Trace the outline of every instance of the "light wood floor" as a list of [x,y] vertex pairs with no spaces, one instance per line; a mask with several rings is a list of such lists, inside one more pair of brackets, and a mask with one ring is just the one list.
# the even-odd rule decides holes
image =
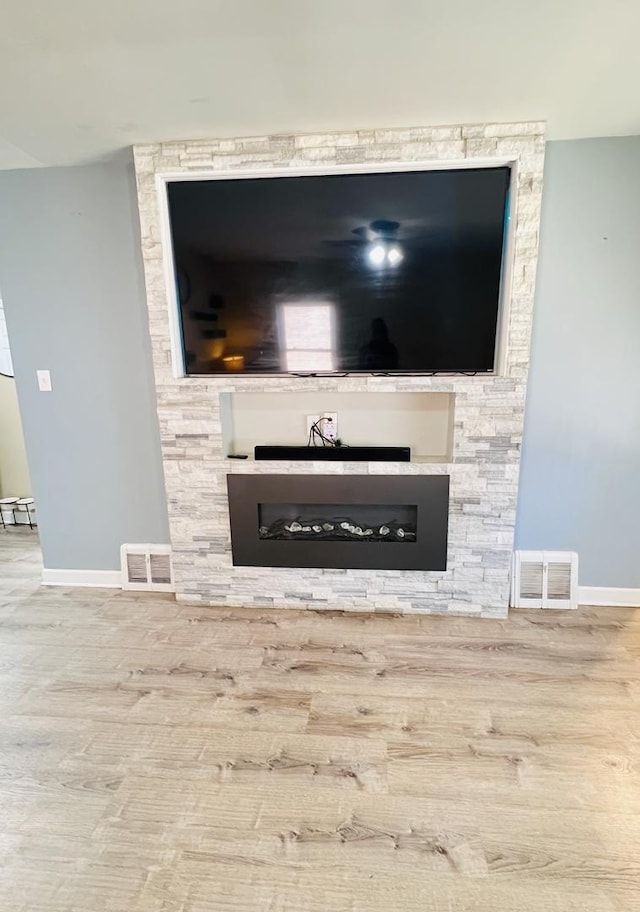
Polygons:
[[617,912],[640,909],[640,611],[585,609],[573,613],[518,612],[507,621],[181,608],[168,597],[134,596],[107,590],[37,589],[38,555],[33,536],[15,530],[0,536],[0,904],[2,912],[467,912]]

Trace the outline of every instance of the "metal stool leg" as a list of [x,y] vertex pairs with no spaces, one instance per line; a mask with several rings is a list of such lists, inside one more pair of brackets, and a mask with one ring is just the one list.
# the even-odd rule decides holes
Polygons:
[[11,512],[14,525],[16,521],[15,509],[18,503],[18,498],[7,497],[0,499],[0,518],[2,522],[2,526],[4,530],[8,531],[7,526],[7,521],[5,521],[4,512]]

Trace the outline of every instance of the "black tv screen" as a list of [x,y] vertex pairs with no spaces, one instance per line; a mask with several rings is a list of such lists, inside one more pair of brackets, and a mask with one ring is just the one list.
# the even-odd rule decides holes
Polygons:
[[510,174],[509,167],[178,181],[168,183],[167,192],[186,373],[192,375],[237,372],[260,374],[491,372],[494,366],[498,314]]

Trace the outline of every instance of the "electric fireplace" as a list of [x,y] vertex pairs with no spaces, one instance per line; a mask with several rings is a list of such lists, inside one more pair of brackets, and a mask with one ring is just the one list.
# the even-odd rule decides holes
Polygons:
[[445,475],[408,476],[296,475],[253,475],[231,474],[227,476],[229,500],[233,564],[241,566],[256,566],[373,569],[446,570],[449,488],[449,477]]

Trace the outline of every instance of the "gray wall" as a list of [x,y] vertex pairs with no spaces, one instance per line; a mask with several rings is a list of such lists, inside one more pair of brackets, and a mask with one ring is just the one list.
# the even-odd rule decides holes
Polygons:
[[[49,568],[117,569],[119,545],[124,541],[167,541],[168,533],[140,258],[132,166],[128,155],[106,165],[0,173],[0,278],[11,338],[34,491],[39,509],[45,564]],[[539,269],[516,541],[519,548],[576,549],[581,555],[581,585],[640,587],[640,151],[640,137],[549,143],[547,152]],[[34,378],[37,368],[50,368],[55,392],[40,395]]]
[[640,136],[550,143],[547,147],[531,368],[525,426],[516,544],[523,549],[575,549],[580,555],[580,584],[589,586],[640,587]]
[[[128,154],[108,164],[0,173],[0,283],[5,305],[34,494],[37,504],[45,567],[65,569],[118,569],[121,542],[169,541],[141,263],[132,162]],[[35,374],[39,367],[51,369],[53,393],[39,393]]]

